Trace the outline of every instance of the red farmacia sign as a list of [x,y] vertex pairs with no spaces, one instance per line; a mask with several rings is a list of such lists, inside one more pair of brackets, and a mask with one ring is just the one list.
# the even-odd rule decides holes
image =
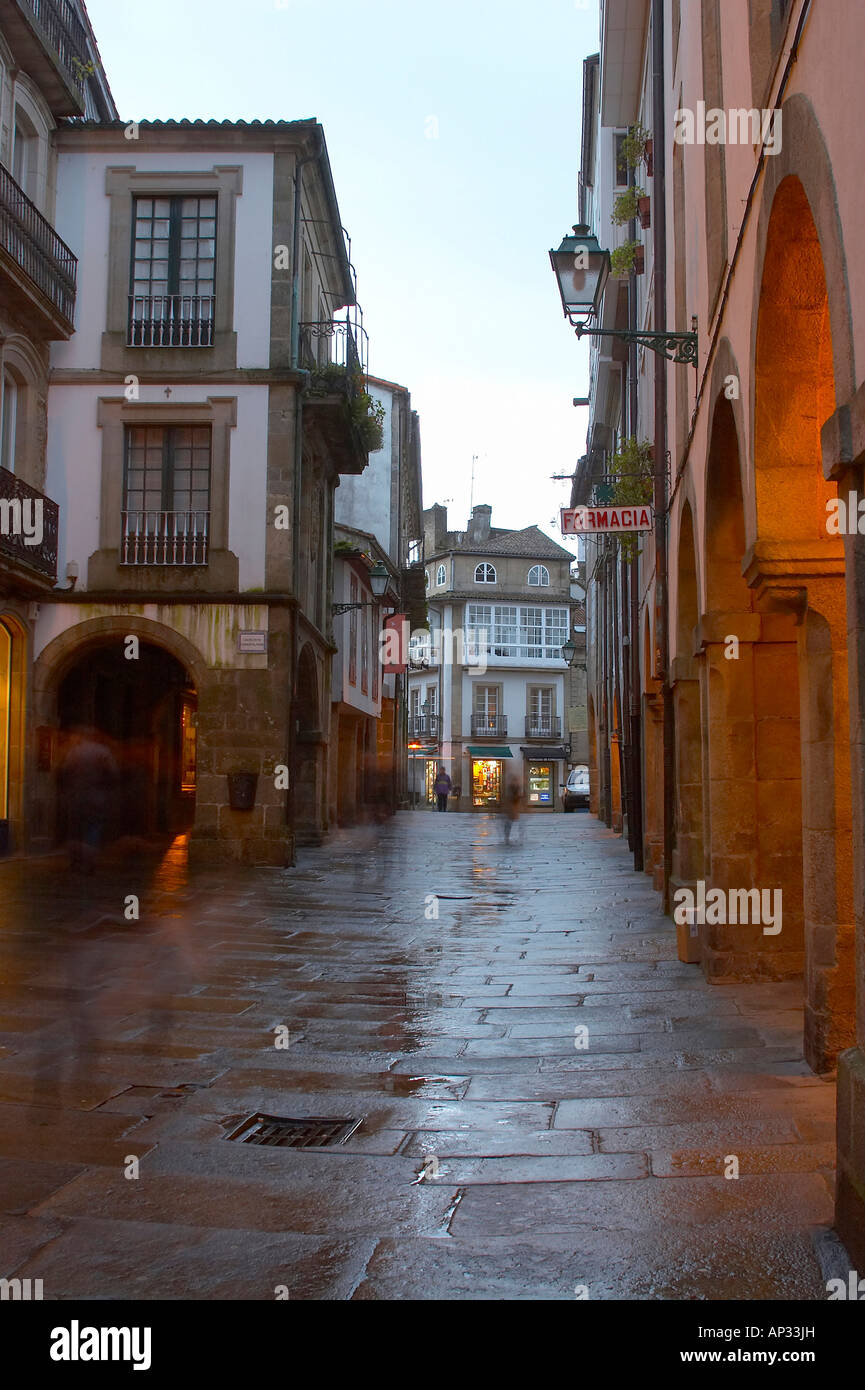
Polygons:
[[653,528],[653,509],[649,506],[639,505],[617,507],[581,507],[570,509],[561,509],[561,529],[563,534],[574,534],[647,531]]

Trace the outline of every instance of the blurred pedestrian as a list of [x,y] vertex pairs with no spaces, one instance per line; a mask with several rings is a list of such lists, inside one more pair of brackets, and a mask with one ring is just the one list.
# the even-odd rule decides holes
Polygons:
[[519,819],[522,799],[520,785],[516,778],[511,778],[507,785],[502,805],[503,827],[504,840],[506,844],[510,843],[511,833],[515,828]]
[[118,765],[107,744],[94,729],[81,727],[76,730],[58,771],[59,790],[65,808],[70,867],[91,874],[106,837],[107,828],[115,814],[119,775]]
[[447,812],[447,808],[448,798],[452,788],[452,781],[447,773],[443,764],[439,768],[433,787],[437,800],[437,810],[440,812]]

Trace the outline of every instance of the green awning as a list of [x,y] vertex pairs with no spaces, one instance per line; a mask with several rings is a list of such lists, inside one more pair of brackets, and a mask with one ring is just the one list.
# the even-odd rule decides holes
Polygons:
[[466,751],[472,758],[489,759],[498,759],[511,758],[512,754],[510,748],[506,746],[502,747],[490,746],[468,746]]

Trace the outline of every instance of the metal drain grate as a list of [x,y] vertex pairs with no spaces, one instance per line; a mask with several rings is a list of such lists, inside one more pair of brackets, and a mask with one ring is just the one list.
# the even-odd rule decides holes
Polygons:
[[301,1148],[331,1147],[345,1142],[361,1123],[361,1118],[335,1118],[321,1117],[287,1118],[257,1113],[242,1121],[226,1138],[246,1143],[270,1146]]

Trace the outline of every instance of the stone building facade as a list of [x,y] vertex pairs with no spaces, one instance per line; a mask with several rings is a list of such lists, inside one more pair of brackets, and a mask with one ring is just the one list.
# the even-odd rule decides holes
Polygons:
[[491,526],[491,506],[475,506],[465,532],[447,531],[447,509],[436,505],[424,511],[424,558],[430,619],[428,635],[414,632],[409,692],[409,736],[422,750],[412,761],[415,803],[432,804],[432,786],[439,763],[446,767],[454,785],[453,809],[468,811],[500,810],[509,782],[516,780],[526,808],[541,813],[559,809],[569,761],[563,646],[572,628],[570,568],[574,557],[532,525],[516,531]]
[[[393,811],[407,802],[407,679],[405,671],[384,670],[380,659],[382,627],[386,614],[403,613],[410,630],[426,622],[425,602],[417,581],[422,577],[422,523],[420,423],[407,388],[368,374],[365,387],[382,411],[382,448],[372,451],[364,475],[342,478],[335,499],[336,528],[334,600],[365,605],[335,618],[336,654],[331,706],[330,821],[344,826],[372,812]],[[391,575],[389,588],[382,603],[374,604],[368,576],[371,564],[382,564]]]
[[58,531],[63,512],[46,484],[47,400],[51,344],[67,341],[73,331],[76,312],[78,257],[57,231],[57,142],[69,118],[114,119],[117,114],[84,7],[72,0],[61,9],[3,0],[0,4],[0,854],[20,851],[28,840],[27,788],[37,754],[33,708],[34,633],[40,602],[51,593],[57,578]]
[[[857,508],[865,490],[865,281],[856,252],[865,203],[846,94],[857,84],[857,56],[865,42],[865,10],[792,0],[719,0],[607,0],[602,8],[600,55],[586,64],[580,219],[592,225],[603,245],[630,237],[643,248],[628,279],[609,281],[598,321],[601,327],[687,331],[697,319],[697,369],[611,338],[593,340],[588,450],[575,479],[572,503],[586,503],[607,483],[623,439],[650,443],[655,529],[625,573],[616,543],[595,539],[588,548],[589,706],[594,811],[632,839],[636,865],[650,871],[670,908],[680,888],[719,890],[722,896],[767,889],[783,893],[783,928],[777,935],[706,912],[694,935],[680,933],[680,951],[712,980],[803,978],[806,1059],[817,1072],[839,1077],[837,1227],[858,1267],[865,1261],[865,739],[863,541]],[[649,220],[610,233],[613,199],[637,183],[649,201]],[[652,141],[629,171],[621,142],[638,125]],[[632,680],[626,703],[612,697],[616,669]]]
[[126,832],[188,834],[191,857],[279,865],[291,862],[295,841],[317,842],[328,826],[327,776],[331,674],[334,493],[341,477],[362,472],[368,461],[356,406],[366,357],[353,277],[321,126],[314,121],[244,122],[164,121],[134,123],[81,121],[56,133],[59,231],[81,261],[76,333],[53,351],[48,410],[47,487],[60,502],[59,571],[67,586],[44,596],[36,626],[33,703],[40,752],[29,783],[31,844],[48,845],[57,834],[56,769],[66,733],[77,724],[94,726],[111,741],[130,782],[142,792],[129,801]]

